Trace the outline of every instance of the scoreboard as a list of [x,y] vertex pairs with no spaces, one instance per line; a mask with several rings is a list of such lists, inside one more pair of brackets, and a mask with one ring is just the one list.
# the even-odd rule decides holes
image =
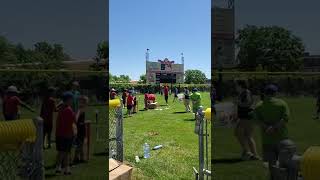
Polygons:
[[166,83],[183,83],[184,81],[184,65],[182,64],[175,64],[174,61],[170,61],[170,60],[166,58],[163,60],[159,60],[156,62],[147,61],[146,64],[146,75],[147,83],[155,84]]

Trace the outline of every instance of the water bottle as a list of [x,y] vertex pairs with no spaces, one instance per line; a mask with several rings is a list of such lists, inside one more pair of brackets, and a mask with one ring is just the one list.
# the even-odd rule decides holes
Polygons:
[[144,151],[144,157],[145,159],[150,158],[150,147],[146,142],[143,147]]

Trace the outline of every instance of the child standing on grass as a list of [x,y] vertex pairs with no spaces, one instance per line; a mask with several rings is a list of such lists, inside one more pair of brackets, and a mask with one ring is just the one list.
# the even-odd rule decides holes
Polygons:
[[197,88],[194,88],[191,96],[190,97],[190,98],[192,102],[193,113],[195,114],[195,120],[196,118],[197,112],[199,108],[201,105],[201,94],[199,93]]
[[184,90],[184,103],[186,110],[186,112],[190,112],[191,111],[190,102],[190,93],[187,87],[185,87]]
[[166,85],[164,88],[164,93],[166,104],[167,105],[168,105],[168,101],[169,91],[169,87]]
[[317,94],[316,109],[316,115],[315,119],[319,119],[320,111],[320,92],[319,90]]
[[178,92],[179,94],[178,89],[176,86],[174,89],[174,97],[173,102],[175,102],[175,101],[178,97]]
[[18,96],[19,92],[17,88],[14,86],[10,86],[9,88],[8,86],[7,92],[4,98],[3,103],[3,114],[6,121],[15,120],[19,119],[19,106],[21,106],[25,108],[31,112],[35,112],[34,110],[25,103],[23,101],[22,102]]
[[130,118],[131,117],[133,105],[134,101],[133,103],[133,96],[131,91],[129,91],[129,94],[127,98],[127,114]]
[[71,174],[70,163],[70,159],[71,149],[73,142],[73,138],[77,133],[75,122],[75,114],[72,109],[73,98],[73,94],[69,92],[65,93],[64,93],[62,98],[63,100],[63,104],[60,109],[58,115],[56,123],[56,148],[58,152],[57,156],[56,167],[56,173],[61,173],[61,169],[63,165],[65,175],[69,175]]
[[76,139],[76,145],[75,156],[73,162],[75,164],[81,163],[85,162],[84,157],[84,149],[83,144],[84,146],[84,140],[86,136],[85,121],[85,112],[89,101],[88,97],[84,96],[81,96],[79,99],[79,109],[77,113],[76,114],[77,134]]
[[123,108],[127,107],[126,106],[127,93],[127,89],[124,89],[123,93],[122,94]]
[[[47,148],[50,149],[51,147],[51,138],[53,123],[53,113],[56,112],[57,112],[56,104],[54,98],[55,89],[53,87],[49,87],[47,91],[45,96],[44,96],[41,108],[40,116],[43,120],[44,122],[43,131],[43,141],[44,143],[46,136],[48,145]],[[45,150],[45,145],[43,142],[43,147]]]

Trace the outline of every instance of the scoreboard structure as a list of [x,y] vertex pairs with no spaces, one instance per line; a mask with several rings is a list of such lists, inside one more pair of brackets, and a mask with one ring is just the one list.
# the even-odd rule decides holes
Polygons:
[[172,61],[167,58],[163,59],[165,60],[159,60],[155,62],[153,61],[146,61],[146,79],[147,83],[154,84],[159,84],[164,83],[168,84],[179,83],[183,83],[184,81],[184,64],[177,64],[173,61]]

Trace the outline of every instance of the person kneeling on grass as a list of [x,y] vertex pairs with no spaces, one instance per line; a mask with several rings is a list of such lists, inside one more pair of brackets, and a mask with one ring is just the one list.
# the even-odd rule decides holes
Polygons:
[[80,96],[79,101],[79,109],[77,113],[76,114],[77,134],[76,139],[76,145],[75,156],[73,162],[73,164],[76,164],[85,162],[84,157],[84,149],[83,144],[84,146],[84,140],[86,136],[85,119],[85,112],[89,101],[88,97],[84,96]]
[[75,123],[75,114],[72,109],[73,98],[73,94],[69,92],[65,93],[64,93],[62,98],[63,100],[63,104],[60,109],[57,117],[56,126],[56,148],[58,152],[57,156],[56,167],[56,173],[61,173],[61,169],[63,166],[64,170],[64,174],[66,175],[70,175],[71,174],[70,163],[70,157],[73,140],[73,138],[77,133],[77,131]]
[[195,114],[195,118],[196,120],[197,112],[198,110],[201,105],[201,94],[199,93],[197,88],[195,88],[191,91],[193,91],[190,97],[190,98],[192,102],[193,113]]
[[[258,103],[253,113],[255,119],[262,130],[263,159],[269,165],[269,169],[277,163],[280,149],[279,150],[279,145],[280,141],[288,139],[288,133],[287,124],[289,119],[290,113],[289,108],[286,102],[282,100],[275,97],[278,88],[274,85],[267,85],[264,91],[265,95],[264,100]],[[275,179],[272,176],[271,179]]]
[[35,112],[34,110],[25,103],[23,101],[22,102],[18,96],[19,92],[17,88],[14,86],[10,86],[9,88],[8,86],[7,92],[4,98],[3,103],[3,114],[6,121],[12,120],[16,120],[20,118],[19,115],[19,106],[21,106],[25,108],[31,112]]

